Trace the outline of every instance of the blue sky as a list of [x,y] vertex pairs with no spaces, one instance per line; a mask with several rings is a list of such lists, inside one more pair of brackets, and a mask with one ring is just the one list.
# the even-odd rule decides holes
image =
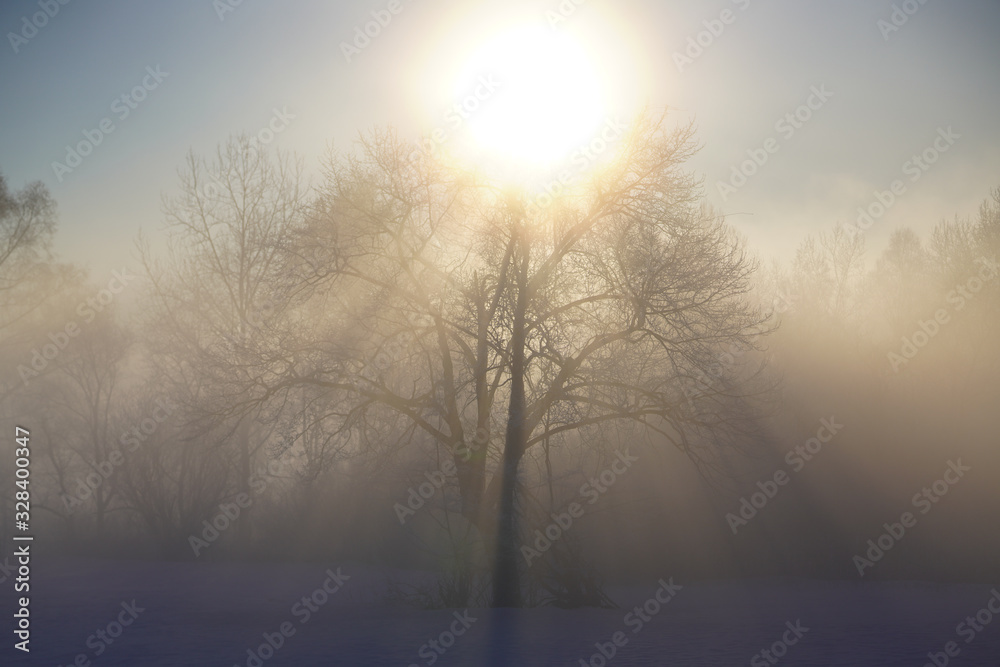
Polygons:
[[[379,35],[348,63],[340,45],[390,2],[245,1],[220,17],[212,1],[144,2],[70,0],[25,42],[9,36],[23,31],[23,19],[42,11],[37,1],[9,0],[0,9],[0,167],[12,187],[42,179],[55,195],[60,209],[59,255],[90,268],[96,280],[120,265],[134,265],[131,248],[139,229],[154,235],[162,222],[161,195],[177,192],[176,172],[188,150],[206,154],[233,132],[259,132],[279,112],[294,116],[273,143],[301,154],[312,173],[329,143],[348,150],[357,132],[388,123],[413,136],[439,125],[453,87],[450,67],[469,57],[470,49],[504,24],[535,23],[547,27],[560,2],[461,3],[405,0]],[[903,163],[932,145],[942,127],[960,136],[916,182],[906,181],[906,192],[869,233],[871,249],[877,250],[893,228],[906,224],[923,232],[943,217],[973,214],[991,186],[1000,186],[1000,3],[986,0],[928,0],[886,39],[877,21],[890,21],[894,3],[880,0],[810,1],[718,0],[700,3],[587,0],[554,29],[569,30],[628,87],[629,98],[675,109],[675,118],[696,120],[703,149],[690,166],[705,179],[705,195],[765,254],[788,252],[807,234],[856,217],[855,211],[903,175]],[[743,186],[723,200],[717,184],[770,137],[780,146]],[[108,117],[115,129],[60,182],[51,165]],[[778,132],[774,124],[808,100],[812,88],[824,86],[832,93],[789,138]],[[111,106],[157,68],[167,74],[123,119]],[[679,69],[676,56],[707,26],[717,29],[700,54]]]

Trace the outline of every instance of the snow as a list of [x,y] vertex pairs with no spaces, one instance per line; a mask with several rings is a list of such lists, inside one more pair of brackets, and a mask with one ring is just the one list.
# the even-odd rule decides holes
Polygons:
[[[418,610],[384,599],[387,578],[416,575],[346,563],[296,565],[257,563],[40,562],[32,568],[32,651],[29,657],[7,646],[0,650],[0,665],[71,665],[79,653],[94,666],[247,666],[247,649],[256,648],[287,621],[295,631],[263,665],[306,667],[317,665],[430,665],[429,653],[418,655],[425,642],[461,627],[462,610]],[[688,582],[674,578],[682,588],[646,622],[625,624],[626,614],[652,598],[661,585],[657,581],[608,589],[620,610],[586,609],[469,610],[470,628],[433,662],[437,665],[558,665],[603,664],[592,659],[597,641],[609,648],[616,631],[626,640],[607,665],[731,666],[773,664],[755,656],[786,636],[795,624],[808,629],[775,665],[924,666],[930,652],[943,652],[948,641],[954,641],[960,653],[946,664],[977,667],[1000,666],[1000,617],[972,637],[957,634],[957,625],[987,606],[993,586],[986,584],[940,584],[909,582],[830,582],[784,579]],[[291,610],[298,600],[315,592],[337,568],[350,579],[305,621]],[[115,620],[132,599],[143,611],[97,658],[88,637]],[[6,620],[4,636],[13,637]]]

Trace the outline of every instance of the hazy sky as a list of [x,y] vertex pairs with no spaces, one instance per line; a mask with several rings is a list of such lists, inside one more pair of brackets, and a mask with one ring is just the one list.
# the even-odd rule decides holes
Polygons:
[[[38,30],[25,29],[24,19],[43,11],[36,0],[6,0],[0,9],[0,168],[13,188],[38,178],[49,186],[61,209],[57,250],[62,257],[90,267],[96,281],[115,267],[134,266],[130,248],[139,229],[154,233],[162,221],[160,194],[177,192],[176,171],[189,149],[208,154],[231,133],[286,125],[273,144],[299,152],[312,173],[330,141],[345,149],[360,130],[391,123],[410,136],[447,126],[445,112],[470,82],[459,80],[476,47],[507,28],[525,24],[573,36],[608,81],[608,111],[625,113],[641,101],[674,108],[677,119],[695,119],[703,149],[691,166],[704,177],[706,194],[755,245],[766,253],[790,250],[807,234],[850,219],[898,178],[906,190],[870,232],[871,247],[877,251],[892,228],[908,223],[922,232],[943,217],[973,214],[991,186],[1000,185],[1000,6],[996,0],[897,0],[899,29],[888,33],[894,8],[889,0],[686,2],[588,0],[552,27],[552,14],[573,2],[495,3],[408,1],[270,3],[246,0],[234,7],[209,0],[161,2],[71,0],[52,17],[37,16]],[[716,184],[771,137],[777,149],[747,182],[724,200]],[[71,172],[56,174],[52,163],[65,163],[67,149],[101,126],[114,128]],[[392,18],[348,63],[343,48],[375,11]],[[919,174],[906,162],[929,147],[950,127],[951,139],[937,142],[949,149]],[[775,125],[825,86],[829,99],[812,98],[811,118],[798,126]],[[703,53],[680,65],[677,57],[701,31]],[[120,98],[145,82],[144,100]]]

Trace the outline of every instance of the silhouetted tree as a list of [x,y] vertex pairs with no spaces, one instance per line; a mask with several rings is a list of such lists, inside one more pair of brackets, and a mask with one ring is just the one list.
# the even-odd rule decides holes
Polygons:
[[[667,132],[662,122],[642,118],[624,142],[619,157],[598,168],[591,179],[564,192],[547,208],[529,200],[528,194],[439,163],[410,164],[408,148],[390,132],[377,132],[362,141],[360,156],[330,159],[314,214],[295,238],[305,259],[284,274],[305,276],[267,333],[284,347],[245,390],[246,405],[271,401],[300,386],[322,387],[342,410],[341,419],[374,445],[380,425],[400,422],[446,449],[456,470],[463,515],[493,539],[497,555],[493,579],[493,603],[499,607],[520,604],[515,492],[519,465],[526,452],[544,441],[579,433],[584,438],[602,425],[623,421],[637,424],[686,452],[698,466],[711,468],[714,448],[753,429],[736,355],[752,347],[764,316],[747,300],[754,265],[723,220],[698,204],[699,187],[682,166],[695,150],[690,126]],[[685,384],[694,382],[699,391],[685,393]]]

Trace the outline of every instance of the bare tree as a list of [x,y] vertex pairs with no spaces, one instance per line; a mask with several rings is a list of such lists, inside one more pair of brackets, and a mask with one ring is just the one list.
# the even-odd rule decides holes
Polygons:
[[[105,483],[114,467],[112,454],[121,448],[114,430],[124,370],[130,345],[129,335],[115,320],[114,310],[105,310],[96,320],[81,331],[60,370],[63,382],[49,384],[43,400],[49,409],[61,416],[61,437],[52,440],[50,456],[53,463],[58,464],[60,456],[56,449],[66,449],[75,460],[57,471],[61,497],[74,499],[69,503],[63,501],[61,510],[71,510],[83,501],[79,496],[82,485],[89,485],[94,515],[96,536],[104,537],[106,517],[115,500],[114,485]],[[92,486],[86,480],[90,477],[97,480]]]
[[[37,338],[46,334],[45,327],[64,313],[60,308],[53,308],[53,303],[69,285],[80,280],[79,272],[71,267],[55,263],[51,253],[51,244],[56,228],[56,204],[43,184],[37,181],[13,193],[9,190],[4,176],[0,173],[0,357],[5,368],[0,386],[0,402],[25,383],[24,370],[30,362],[32,344],[37,345]],[[32,369],[28,376],[33,377],[42,374]],[[51,365],[45,372],[53,370]]]
[[[180,194],[164,200],[170,255],[160,264],[141,243],[142,260],[151,282],[152,302],[146,322],[160,371],[180,386],[200,388],[197,394],[190,394],[189,413],[198,419],[205,434],[222,425],[228,426],[235,451],[239,492],[248,492],[253,462],[264,442],[254,436],[253,416],[238,399],[246,383],[254,383],[256,371],[266,353],[257,338],[258,326],[270,307],[273,286],[281,281],[283,240],[303,214],[305,192],[300,163],[284,154],[272,155],[248,136],[238,136],[221,146],[212,162],[190,155],[180,175]],[[241,520],[238,533],[246,539],[249,523]]]
[[[72,268],[55,262],[51,252],[51,244],[56,228],[56,203],[41,182],[31,183],[16,191],[11,191],[4,176],[0,173],[0,421],[6,429],[13,428],[13,418],[23,419],[33,408],[30,397],[17,392],[26,388],[26,382],[52,372],[58,366],[41,358],[33,364],[33,353],[49,341],[44,336],[65,325],[65,311],[58,299],[65,294],[67,286],[79,279],[79,272]],[[0,495],[0,516],[4,517],[0,538],[6,539],[11,521],[7,521],[8,503],[13,508],[11,487],[13,469],[5,465],[2,482],[5,490]],[[17,404],[12,406],[12,398],[17,399]]]
[[[713,467],[713,445],[750,432],[752,423],[737,370],[720,362],[720,350],[752,348],[764,316],[745,299],[754,266],[725,222],[698,204],[699,188],[682,167],[694,151],[691,126],[667,132],[663,122],[643,118],[626,141],[619,159],[545,209],[530,205],[525,194],[432,162],[411,169],[406,148],[391,132],[377,132],[362,141],[360,157],[331,158],[315,213],[297,237],[301,248],[324,255],[310,260],[327,266],[322,276],[300,269],[310,279],[273,325],[272,336],[287,344],[244,391],[244,405],[273,401],[302,385],[325,389],[342,407],[341,424],[352,425],[368,445],[377,445],[380,425],[402,421],[406,433],[419,433],[446,450],[456,468],[464,515],[492,539],[497,553],[493,576],[493,604],[501,607],[519,604],[516,491],[519,466],[526,452],[542,443],[576,433],[585,440],[602,425],[622,421],[637,424],[686,452],[701,468]],[[683,392],[683,382],[710,374],[694,400]]]
[[[185,428],[180,414],[145,437],[139,446],[129,452],[113,480],[115,489],[128,509],[134,513],[162,556],[173,559],[189,559],[201,553],[191,549],[191,537],[202,538],[205,529],[203,521],[212,521],[218,514],[220,503],[234,496],[234,488],[242,488],[241,480],[235,476],[227,448],[223,446],[228,433],[224,428],[207,433],[200,429]],[[156,412],[158,396],[152,392],[145,392],[125,411],[124,422],[138,424]]]

